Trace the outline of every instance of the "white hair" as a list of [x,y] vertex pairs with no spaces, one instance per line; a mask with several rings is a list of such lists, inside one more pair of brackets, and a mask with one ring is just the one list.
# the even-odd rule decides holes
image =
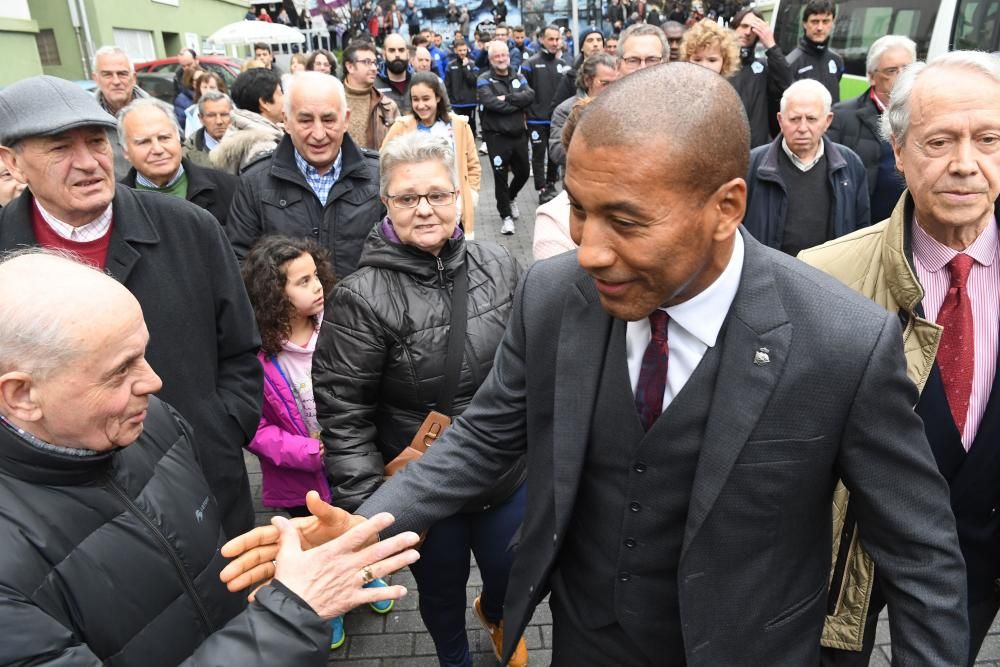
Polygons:
[[103,56],[118,56],[125,57],[128,63],[130,72],[134,72],[135,70],[133,61],[126,51],[117,46],[111,45],[99,47],[94,54],[92,61],[92,71],[96,72],[98,70],[97,63],[98,59]]
[[821,83],[812,79],[803,79],[793,83],[786,89],[781,98],[780,103],[780,109],[781,113],[785,112],[787,104],[787,100],[793,97],[804,96],[808,96],[818,98],[822,101],[824,113],[830,113],[832,106],[832,96],[828,89]]
[[488,43],[487,49],[488,53],[488,57],[491,57],[495,51],[499,51],[501,47],[504,50],[509,52],[509,49],[506,43],[499,41],[494,40]]
[[[79,342],[58,308],[41,314],[33,300],[37,296],[30,291],[19,289],[3,289],[4,298],[0,300],[0,374],[16,371],[29,373],[37,379],[44,379],[53,372],[69,365],[81,351]],[[25,255],[45,255],[63,258],[96,271],[100,271],[70,251],[59,249],[51,249],[35,246],[3,253],[0,257],[0,266]],[[29,280],[33,277],[20,275],[16,277],[19,282]]]
[[881,59],[887,51],[895,49],[902,49],[906,51],[910,57],[911,62],[916,61],[916,45],[914,41],[908,37],[900,35],[886,35],[876,40],[871,46],[868,52],[866,63],[866,69],[868,74],[872,74],[879,68]]
[[438,161],[447,168],[453,184],[458,191],[460,184],[456,167],[454,150],[449,142],[442,138],[423,132],[409,132],[391,140],[382,147],[379,155],[380,177],[380,195],[386,196],[392,170],[399,165]]
[[181,137],[181,131],[176,118],[173,107],[156,98],[151,97],[147,98],[136,98],[117,113],[117,132],[119,143],[122,147],[127,147],[128,138],[125,129],[125,118],[134,111],[144,108],[152,108],[158,110],[164,114],[170,121],[171,126],[177,134],[179,140]]
[[989,78],[996,84],[1000,85],[1000,56],[978,51],[954,51],[937,57],[928,63],[916,62],[906,67],[895,82],[888,106],[882,117],[881,124],[882,139],[890,143],[901,145],[905,139],[910,123],[912,91],[917,80],[924,72],[939,69],[962,70]]
[[319,71],[301,71],[286,79],[283,108],[287,120],[292,114],[292,98],[294,89],[300,85],[310,89],[326,86],[332,88],[339,101],[341,118],[347,112],[348,108],[345,88],[343,84],[337,77]]
[[211,90],[202,94],[197,104],[199,116],[204,115],[204,108],[206,104],[211,102],[226,101],[232,111],[234,105],[231,98],[226,94],[219,91]]

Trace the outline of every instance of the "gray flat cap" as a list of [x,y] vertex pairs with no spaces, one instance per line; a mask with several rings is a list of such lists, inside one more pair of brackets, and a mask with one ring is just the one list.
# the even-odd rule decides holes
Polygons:
[[0,144],[9,146],[24,138],[36,136],[47,136],[86,126],[98,126],[110,129],[117,129],[116,119],[103,110],[93,95],[74,83],[60,78],[44,75],[39,75],[20,81],[0,91]]

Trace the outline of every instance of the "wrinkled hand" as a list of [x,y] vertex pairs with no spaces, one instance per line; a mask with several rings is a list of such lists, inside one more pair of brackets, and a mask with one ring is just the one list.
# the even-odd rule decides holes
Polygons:
[[394,519],[389,513],[382,513],[353,527],[343,535],[318,547],[306,551],[301,548],[299,535],[289,519],[279,516],[272,518],[272,526],[279,530],[279,550],[277,554],[275,580],[279,581],[309,604],[321,618],[327,619],[339,616],[362,604],[404,597],[407,591],[402,585],[364,588],[365,579],[361,570],[366,567],[374,578],[382,578],[418,560],[419,553],[412,548],[419,538],[415,533],[405,532],[381,542],[371,543],[380,531],[393,523]]
[[[222,570],[219,577],[231,592],[254,587],[247,598],[252,601],[257,587],[266,584],[275,574],[274,562],[278,553],[279,528],[273,525],[256,528],[227,542],[220,551],[224,557],[235,559]],[[364,517],[354,515],[325,503],[316,491],[310,491],[306,497],[306,505],[312,516],[292,518],[289,523],[297,530],[301,549],[306,550],[315,548],[343,535],[352,527],[365,522]],[[377,540],[377,534],[372,540]]]

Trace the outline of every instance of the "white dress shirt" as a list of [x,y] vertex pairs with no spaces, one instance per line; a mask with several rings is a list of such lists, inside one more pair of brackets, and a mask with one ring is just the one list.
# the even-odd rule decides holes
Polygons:
[[[709,348],[716,344],[719,333],[739,287],[744,259],[744,243],[740,234],[736,233],[732,254],[727,266],[717,279],[703,291],[692,298],[678,305],[662,308],[669,316],[667,339],[669,353],[667,379],[662,406],[664,411],[686,383]],[[649,318],[626,323],[626,352],[630,381],[634,396],[638,381],[644,353],[651,338]]]

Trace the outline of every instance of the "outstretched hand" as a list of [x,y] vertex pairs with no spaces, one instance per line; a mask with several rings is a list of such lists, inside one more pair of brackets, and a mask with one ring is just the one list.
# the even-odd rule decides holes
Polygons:
[[308,603],[321,618],[327,619],[335,617],[363,604],[403,597],[407,591],[402,585],[363,588],[372,579],[385,577],[417,560],[420,554],[412,548],[419,539],[415,533],[405,532],[383,541],[373,543],[379,532],[393,523],[394,519],[389,513],[381,513],[355,526],[339,537],[313,549],[303,550],[299,535],[289,519],[279,516],[272,518],[272,526],[279,531],[279,547],[274,565],[276,570],[275,578]]
[[[221,549],[222,556],[235,559],[222,570],[220,577],[230,591],[234,592],[254,587],[247,598],[252,601],[257,588],[275,576],[275,562],[279,549],[280,530],[275,524],[256,528],[227,542]],[[312,516],[290,519],[291,527],[297,531],[300,548],[304,550],[313,549],[339,537],[353,527],[365,522],[364,517],[352,515],[323,501],[315,490],[306,495],[306,505]],[[369,538],[373,541],[378,540],[377,533]]]

